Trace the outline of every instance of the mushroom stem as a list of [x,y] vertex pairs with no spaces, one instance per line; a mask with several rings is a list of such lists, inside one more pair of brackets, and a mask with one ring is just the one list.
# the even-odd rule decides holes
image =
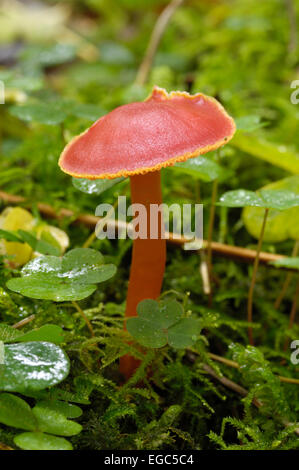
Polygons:
[[[135,175],[130,177],[131,189],[131,198],[132,204],[142,204],[146,211],[146,223],[147,227],[140,227],[143,221],[138,225],[139,232],[146,231],[146,238],[137,238],[133,240],[132,260],[130,273],[125,318],[137,316],[137,306],[139,302],[145,299],[155,299],[159,297],[161,290],[165,268],[166,256],[166,242],[164,234],[164,226],[162,216],[159,222],[159,226],[157,232],[158,238],[154,239],[150,237],[150,231],[154,223],[158,223],[158,221],[150,217],[151,205],[155,204],[160,206],[162,202],[161,179],[160,170],[142,175]],[[131,376],[138,365],[138,361],[131,356],[125,355],[120,362],[120,371],[127,379]],[[138,215],[139,221],[141,213],[139,211]]]

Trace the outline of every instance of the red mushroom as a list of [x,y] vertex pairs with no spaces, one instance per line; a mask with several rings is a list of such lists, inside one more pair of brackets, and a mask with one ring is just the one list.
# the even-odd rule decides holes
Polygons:
[[[97,179],[114,178],[122,176],[130,177],[132,203],[144,204],[148,215],[150,204],[162,204],[160,169],[219,148],[231,139],[235,131],[235,123],[216,99],[198,93],[192,96],[185,92],[173,92],[169,94],[163,89],[156,87],[145,102],[127,104],[117,108],[97,121],[82,134],[75,138],[66,146],[59,160],[59,165],[62,171],[78,178]],[[126,317],[136,316],[136,307],[141,300],[148,298],[156,299],[160,294],[164,274],[166,254],[166,246],[162,227],[158,239],[142,239],[138,238],[133,241],[133,250],[126,309]],[[121,362],[121,371],[128,378],[136,366],[136,361],[126,356]],[[150,222],[148,217],[148,234]]]

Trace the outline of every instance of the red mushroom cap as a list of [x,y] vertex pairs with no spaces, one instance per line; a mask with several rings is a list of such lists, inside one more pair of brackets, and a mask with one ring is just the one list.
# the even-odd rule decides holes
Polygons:
[[112,178],[142,174],[160,169],[216,149],[228,142],[232,137],[235,131],[235,123],[217,100],[201,93],[192,96],[185,92],[173,92],[169,94],[163,89],[155,87],[152,93],[146,101],[124,105],[117,108],[101,118],[82,134],[74,138],[65,148],[59,160],[59,165],[64,172],[79,178],[96,179]]

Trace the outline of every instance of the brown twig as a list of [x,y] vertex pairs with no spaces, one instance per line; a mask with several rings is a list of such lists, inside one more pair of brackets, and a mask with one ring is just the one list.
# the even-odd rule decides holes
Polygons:
[[289,54],[291,54],[295,51],[296,51],[298,44],[298,33],[296,14],[296,9],[293,0],[285,0],[287,16],[288,16],[289,26],[289,39],[288,48]]
[[[232,367],[238,369],[240,367],[238,363],[213,353],[208,353],[208,355],[211,359],[224,364],[230,367]],[[299,385],[299,379],[292,378],[278,375],[278,377],[281,382],[289,383],[292,384]]]
[[93,338],[94,334],[93,328],[89,320],[85,314],[84,312],[76,301],[72,301],[72,304],[81,316],[86,324]]
[[[202,364],[202,366],[206,373],[207,373],[216,380],[226,387],[234,391],[245,398],[248,394],[248,390],[227,378],[223,376],[219,376],[210,366],[206,364]],[[262,408],[263,404],[259,399],[253,398],[252,403],[258,408]],[[294,423],[292,423],[286,420],[282,420],[282,424],[287,427],[291,427]],[[299,435],[299,427],[293,430],[297,435]]]
[[[58,220],[65,218],[73,219],[72,223],[82,224],[87,226],[93,229],[102,218],[89,214],[77,214],[70,209],[62,208],[56,211],[53,207],[47,204],[39,202],[37,203],[37,207],[41,214],[46,217]],[[253,263],[256,257],[257,251],[241,247],[234,246],[212,241],[211,246],[213,254],[242,261],[244,262]],[[30,209],[31,204],[25,200],[25,198],[0,191],[0,200],[7,204],[21,204]],[[261,252],[259,257],[260,263],[267,264],[285,257],[284,255]],[[178,246],[182,246],[190,241],[182,236],[180,237],[174,237],[172,233],[166,233],[167,242]],[[128,229],[129,224],[123,222],[110,220],[108,223],[109,226],[114,226],[120,229]],[[203,240],[203,248],[206,248],[207,244],[207,240]]]
[[[248,391],[243,387],[227,378],[224,376],[219,376],[210,366],[206,364],[202,364],[203,369],[211,376],[221,383],[223,385],[228,388],[229,388],[244,397],[248,395]],[[256,407],[261,408],[262,404],[258,399],[254,398],[253,403]]]
[[[256,253],[256,257],[254,261],[253,273],[248,296],[247,313],[247,317],[248,323],[252,323],[253,318],[252,317],[253,299],[253,295],[256,279],[258,269],[261,250],[264,234],[267,218],[269,211],[267,207],[264,213],[264,217],[262,225]],[[248,330],[249,341],[252,346],[254,344],[252,328],[250,326]]]
[[166,7],[162,12],[158,18],[153,30],[147,49],[142,62],[138,70],[136,79],[135,84],[143,86],[147,80],[156,52],[164,32],[171,18],[177,9],[177,8],[181,6],[184,0],[172,0]]
[[17,329],[22,327],[29,323],[35,319],[35,314],[31,315],[12,325],[13,328]]
[[209,272],[205,254],[203,250],[200,250],[200,256],[201,262],[200,260],[199,270],[201,275],[202,281],[203,291],[206,295],[210,296],[211,292],[211,286]]

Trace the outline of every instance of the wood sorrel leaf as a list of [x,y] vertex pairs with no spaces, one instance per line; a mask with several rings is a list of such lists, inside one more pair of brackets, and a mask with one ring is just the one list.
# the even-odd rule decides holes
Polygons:
[[67,418],[77,418],[81,416],[82,414],[82,409],[76,405],[58,400],[54,400],[52,399],[48,401],[44,400],[39,402],[39,406],[43,406],[55,411],[61,413]]
[[110,279],[116,273],[116,267],[111,264],[103,265],[103,256],[95,250],[87,248],[78,248],[68,252],[62,259],[52,256],[39,257],[31,261],[22,269],[21,273],[22,277],[9,280],[7,286],[12,290],[28,297],[58,301],[80,300],[89,296],[96,290],[96,284]]
[[[167,343],[167,338],[166,331],[169,326],[179,320],[182,314],[182,310],[181,305],[174,301],[168,303],[161,303],[161,308],[158,302],[150,299],[146,299],[139,303],[137,308],[138,316],[137,318],[132,318],[127,321],[127,328],[129,332],[138,342],[144,346],[152,348],[159,348],[165,346]],[[172,312],[172,305],[174,309]],[[159,309],[162,308],[163,312]]]
[[63,438],[50,435],[39,432],[27,432],[18,435],[14,437],[14,441],[17,446],[24,450],[72,450],[73,448],[70,442]]
[[171,170],[192,175],[194,177],[206,182],[210,182],[216,179],[224,180],[232,175],[232,171],[228,170],[220,165],[209,158],[202,156],[197,156],[199,157],[192,158],[183,162],[178,162],[173,166],[168,168]]
[[0,390],[19,392],[30,390],[34,391],[43,389],[54,385],[62,381],[69,374],[69,359],[63,350],[59,347],[51,343],[34,341],[32,342],[5,345],[5,355],[0,376]]
[[260,117],[255,115],[248,115],[246,116],[242,116],[238,118],[235,118],[235,122],[237,127],[237,130],[242,131],[251,132],[265,126],[265,123],[261,123],[260,121]]
[[82,192],[89,194],[94,194],[99,195],[110,188],[119,183],[125,179],[123,177],[111,179],[102,179],[92,180],[81,178],[77,178],[73,177],[72,182],[74,187]]
[[12,342],[17,343],[15,342],[38,341],[45,341],[52,342],[57,344],[61,343],[64,339],[63,335],[63,331],[61,327],[57,325],[53,325],[49,324],[33,330],[23,333],[15,328],[5,324],[0,324],[0,340],[7,343]]
[[272,265],[277,267],[294,269],[299,270],[299,257],[285,257],[287,258],[283,258],[270,263]]
[[264,202],[265,206],[266,207],[278,210],[284,210],[295,207],[299,206],[299,195],[298,195],[291,191],[286,189],[282,190],[270,189],[263,189],[259,191],[260,196]]
[[220,200],[217,204],[222,206],[231,207],[259,207],[279,210],[283,210],[299,206],[299,196],[292,191],[286,190],[263,189],[256,193],[252,191],[241,189],[229,191],[221,196]]
[[[289,238],[295,240],[299,240],[299,207],[293,207],[284,211],[280,211],[272,209],[269,211],[266,228],[265,227],[264,241],[273,243],[283,241]],[[246,228],[250,234],[256,238],[259,237],[264,215],[264,210],[256,207],[248,207],[243,210],[242,218]],[[261,189],[290,190],[299,195],[299,175],[288,177],[270,184]]]
[[138,304],[137,311],[139,316],[135,318],[130,318],[127,322],[127,328],[130,334],[141,344],[146,347],[153,348],[160,348],[168,344],[175,348],[184,348],[191,345],[195,342],[200,331],[200,324],[198,319],[188,318],[182,318],[183,312],[182,306],[176,301],[164,301],[158,302],[150,299],[146,299]]
[[0,239],[4,239],[4,240],[12,242],[23,243],[23,239],[15,234],[14,232],[1,229],[0,230]]
[[229,191],[223,194],[217,204],[222,206],[229,207],[238,207],[255,206],[264,207],[263,202],[259,196],[255,192],[247,190],[241,189]]
[[32,249],[32,250],[40,253],[41,254],[49,255],[58,256],[60,255],[60,251],[58,247],[56,245],[49,243],[48,242],[44,240],[38,239],[32,234],[23,230],[19,229],[17,233],[19,235],[23,242],[27,243]]
[[52,125],[56,125],[62,123],[66,119],[67,113],[56,103],[35,103],[33,104],[27,104],[18,106],[14,106],[10,107],[10,113],[16,117],[22,120],[29,122],[34,121],[43,124]]
[[30,331],[17,337],[14,341],[15,342],[39,341],[43,341],[50,342],[58,344],[64,341],[63,331],[61,327],[57,325],[48,324],[36,329]]
[[251,134],[247,134],[243,132],[237,132],[231,142],[231,145],[255,157],[259,158],[288,171],[294,174],[299,173],[299,154],[284,146],[284,145],[272,143]]
[[38,430],[41,431],[62,436],[71,436],[80,433],[82,429],[81,425],[66,418],[66,416],[62,413],[45,402],[41,402],[36,404],[32,411],[37,421],[38,425]]
[[201,324],[199,319],[191,318],[184,318],[180,320],[180,321],[169,328],[168,333],[168,344],[174,348],[181,349],[192,346],[195,342],[201,330]]
[[0,325],[0,341],[6,342],[15,341],[18,337],[22,336],[22,333],[18,330],[10,326],[3,323],[1,324]]
[[70,108],[70,113],[74,116],[86,119],[93,121],[95,121],[105,114],[106,114],[106,111],[98,105],[86,103],[79,103],[77,104],[73,104]]
[[29,405],[22,399],[12,394],[8,393],[0,393],[0,422],[5,425],[14,427],[19,429],[28,430],[37,430],[37,421]]

